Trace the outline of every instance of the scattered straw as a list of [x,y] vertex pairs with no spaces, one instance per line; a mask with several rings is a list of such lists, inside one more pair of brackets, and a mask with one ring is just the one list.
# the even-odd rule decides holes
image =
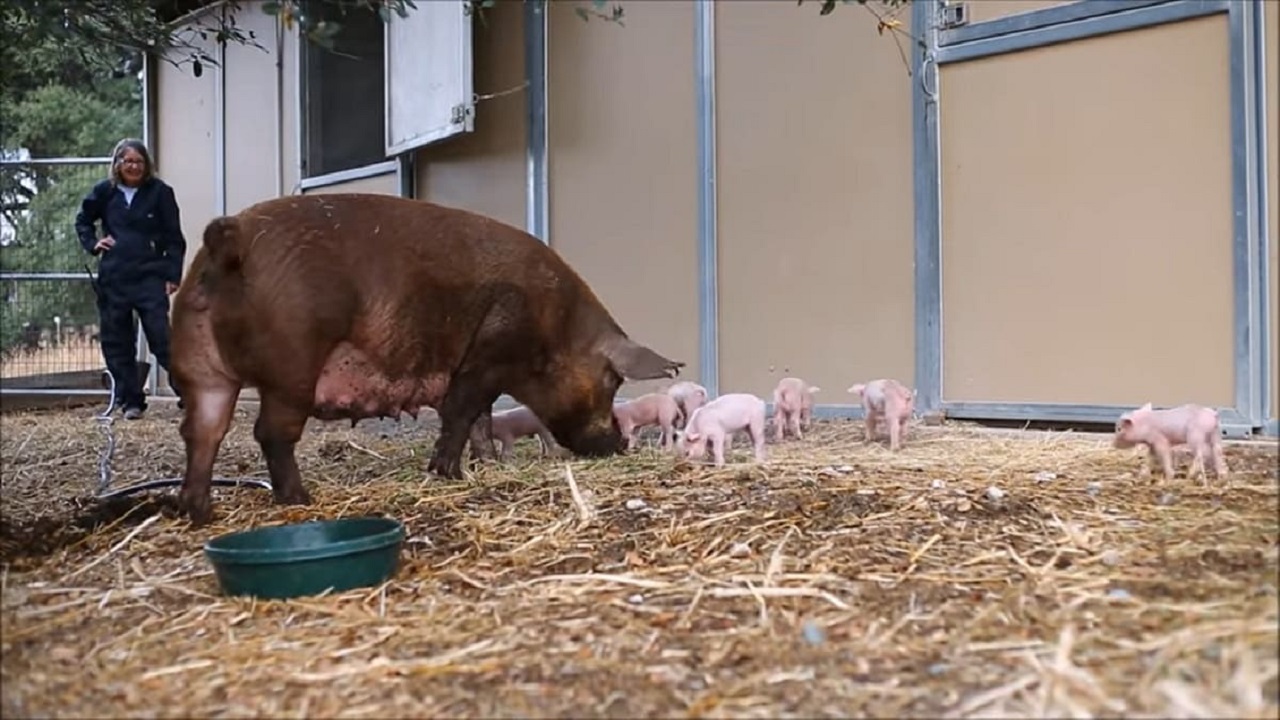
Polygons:
[[[757,466],[741,441],[722,470],[649,451],[607,460],[539,460],[535,440],[522,441],[509,464],[487,464],[460,482],[426,478],[433,423],[312,424],[297,453],[315,505],[281,508],[259,489],[215,489],[215,524],[197,531],[175,517],[172,490],[101,505],[91,500],[101,439],[89,408],[73,412],[0,415],[4,494],[0,495],[0,710],[5,716],[504,717],[827,717],[831,716],[1257,718],[1278,714],[1276,446],[1229,444],[1230,483],[1179,480],[1169,486],[1139,477],[1142,453],[1113,451],[1103,437],[1071,433],[997,434],[964,427],[913,428],[902,452],[862,442],[860,423],[817,423],[802,442],[772,443],[767,464]],[[285,602],[226,598],[199,549],[213,535],[267,524],[384,513],[406,523],[402,571],[383,585]],[[180,475],[184,457],[174,408],[157,403],[143,421],[117,424],[116,483]],[[266,476],[249,413],[241,409],[220,453],[216,474]]]

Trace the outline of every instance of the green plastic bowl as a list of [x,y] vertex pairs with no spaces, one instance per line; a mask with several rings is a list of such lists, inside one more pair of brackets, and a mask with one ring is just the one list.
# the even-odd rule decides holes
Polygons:
[[392,518],[358,517],[272,526],[222,535],[209,540],[203,548],[225,595],[252,595],[263,599],[283,599],[321,593],[328,589],[339,592],[354,588],[374,586],[393,576],[399,567],[400,553],[405,534],[402,523]]

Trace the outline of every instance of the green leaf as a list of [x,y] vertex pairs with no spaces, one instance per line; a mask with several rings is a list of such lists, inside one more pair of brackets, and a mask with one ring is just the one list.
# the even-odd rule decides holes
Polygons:
[[265,14],[272,15],[277,15],[281,8],[281,4],[276,0],[265,0],[261,5],[262,10]]

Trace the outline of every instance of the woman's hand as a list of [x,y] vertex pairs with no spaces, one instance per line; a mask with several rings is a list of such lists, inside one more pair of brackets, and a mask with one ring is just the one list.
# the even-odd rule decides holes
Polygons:
[[94,252],[100,252],[109,250],[114,246],[115,242],[111,236],[103,236],[94,246]]

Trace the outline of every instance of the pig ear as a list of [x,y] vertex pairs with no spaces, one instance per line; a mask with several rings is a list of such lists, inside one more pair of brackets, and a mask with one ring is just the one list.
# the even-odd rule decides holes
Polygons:
[[1133,421],[1131,417],[1125,417],[1121,418],[1119,422],[1119,427],[1122,429],[1128,429],[1133,425]]
[[696,432],[686,432],[683,436],[687,442],[696,442],[700,439],[701,435]]
[[609,361],[614,370],[628,380],[645,380],[676,377],[685,363],[668,359],[624,336],[614,336],[604,341],[600,349]]
[[1153,410],[1152,404],[1151,402],[1147,402],[1139,409],[1145,412],[1149,412]]
[[865,384],[856,384],[848,388],[847,392],[853,394],[862,394],[865,388]]
[[820,388],[816,386],[813,386],[808,389],[808,393],[812,394],[816,393],[820,391]]

